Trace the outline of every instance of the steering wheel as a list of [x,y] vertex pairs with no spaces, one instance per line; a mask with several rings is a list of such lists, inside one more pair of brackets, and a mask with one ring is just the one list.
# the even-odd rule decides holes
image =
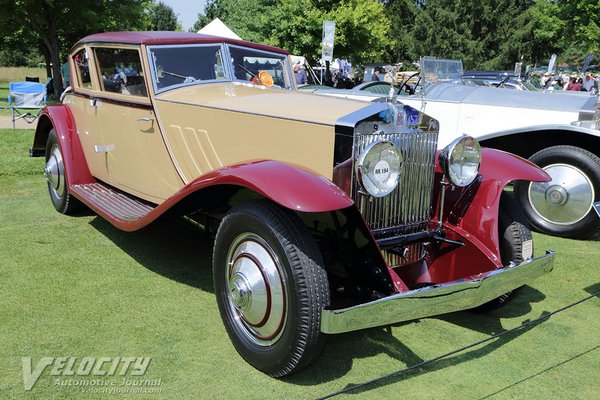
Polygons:
[[495,85],[496,87],[500,88],[504,87],[507,82],[509,81],[510,77],[508,76],[506,76],[502,81]]
[[411,75],[406,79],[402,81],[399,87],[400,92],[404,90],[405,91],[410,95],[414,95],[421,79],[421,77],[419,76],[419,78],[416,83],[414,87],[407,83],[414,77],[421,74],[420,73],[420,72],[416,72]]

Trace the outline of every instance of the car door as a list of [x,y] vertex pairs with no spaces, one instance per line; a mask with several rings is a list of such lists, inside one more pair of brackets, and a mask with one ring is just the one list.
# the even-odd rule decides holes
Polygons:
[[170,196],[183,186],[166,148],[148,94],[145,71],[137,47],[94,47],[98,71],[101,96],[97,98],[95,104],[98,122],[101,127],[104,142],[99,149],[106,153],[106,160],[110,184],[125,191],[158,204]]
[[106,154],[96,151],[104,141],[100,127],[97,123],[96,109],[93,105],[93,100],[98,94],[98,86],[94,61],[89,48],[82,46],[73,52],[69,60],[73,73],[71,79],[73,91],[67,91],[63,99],[63,104],[67,105],[73,116],[75,122],[75,126],[89,170],[94,177],[102,181],[109,181],[108,172],[106,166]]

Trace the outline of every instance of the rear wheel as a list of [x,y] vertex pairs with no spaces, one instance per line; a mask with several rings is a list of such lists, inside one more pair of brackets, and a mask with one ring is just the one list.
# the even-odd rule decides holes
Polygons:
[[[498,221],[499,225],[499,237],[500,253],[502,264],[506,266],[513,262],[517,265],[533,256],[533,244],[532,235],[526,218],[519,207],[517,202],[513,198],[510,193],[504,191],[501,195]],[[510,298],[513,292],[509,292],[489,302],[484,304],[476,309],[480,311],[488,311],[503,306]]]
[[531,224],[536,230],[551,235],[573,238],[585,238],[596,232],[600,227],[600,218],[593,208],[594,203],[600,201],[600,159],[594,154],[575,146],[555,146],[540,150],[529,159],[546,171],[552,178],[552,182],[519,182],[516,186],[516,193],[526,215]]
[[68,183],[65,171],[64,162],[61,150],[54,129],[49,132],[46,149],[46,164],[44,170],[44,175],[47,181],[49,193],[52,203],[56,210],[64,214],[72,214],[78,209],[80,205],[79,201],[68,192]]
[[311,363],[319,354],[324,343],[324,336],[320,331],[321,310],[329,304],[329,287],[322,257],[311,235],[296,215],[268,201],[257,201],[234,207],[222,220],[215,239],[213,261],[213,275],[216,298],[223,322],[231,340],[239,354],[251,365],[273,377],[280,377],[296,372]]

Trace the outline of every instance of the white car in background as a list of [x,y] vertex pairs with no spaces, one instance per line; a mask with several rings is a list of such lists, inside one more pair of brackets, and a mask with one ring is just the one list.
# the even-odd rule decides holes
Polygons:
[[[588,95],[568,96],[550,92],[530,92],[464,85],[462,81],[462,61],[431,58],[423,58],[417,84],[408,79],[395,88],[393,94],[399,102],[413,107],[436,118],[440,123],[440,135],[438,147],[442,148],[456,138],[457,133],[470,135],[478,139],[483,146],[507,151],[528,159],[543,168],[552,178],[552,182],[542,183],[516,182],[515,187],[516,194],[531,225],[538,230],[551,235],[574,238],[584,238],[590,236],[600,229],[600,110],[597,96]],[[381,101],[382,91],[392,86],[385,82],[369,82],[349,90],[323,89],[315,90],[314,94],[342,97],[366,101]]]

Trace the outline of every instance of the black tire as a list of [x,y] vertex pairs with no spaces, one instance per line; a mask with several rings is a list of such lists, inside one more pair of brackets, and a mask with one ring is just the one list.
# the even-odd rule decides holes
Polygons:
[[[498,220],[499,226],[499,240],[501,261],[504,266],[508,266],[511,261],[518,265],[526,259],[533,256],[533,244],[531,231],[528,226],[528,222],[518,205],[510,193],[503,191],[501,195]],[[508,292],[497,298],[476,308],[477,311],[489,311],[501,307],[509,301],[513,292]]]
[[[586,214],[584,210],[579,217],[574,217],[573,221],[565,220],[559,221],[548,215],[544,216],[544,211],[538,210],[531,204],[536,202],[531,198],[530,189],[534,187],[535,183],[520,181],[515,186],[516,195],[532,227],[539,232],[555,236],[571,238],[587,238],[600,229],[600,218],[592,207]],[[545,170],[552,166],[558,169],[557,165],[563,165],[567,168],[573,168],[577,175],[581,173],[590,183],[594,191],[593,202],[600,202],[600,158],[588,151],[574,146],[561,146],[548,147],[536,153],[528,159]],[[552,209],[560,211],[560,207],[565,208],[580,203],[569,202],[570,197],[566,196],[567,200],[564,204],[553,205]],[[560,182],[552,186],[560,188]],[[552,174],[551,168],[548,172]],[[584,205],[584,209],[588,207]]]
[[[68,179],[64,165],[64,160],[62,154],[56,135],[55,130],[51,129],[48,136],[45,159],[46,160],[45,175],[47,179],[48,189],[53,206],[58,212],[69,215],[73,214],[81,207],[81,203],[73,196],[68,191]],[[54,171],[52,179],[49,176],[49,171]]]
[[[325,337],[320,331],[321,310],[330,304],[328,281],[322,257],[312,236],[296,215],[268,201],[257,201],[242,204],[235,207],[224,217],[218,229],[214,245],[213,264],[214,287],[218,306],[224,325],[235,348],[244,359],[256,368],[273,377],[280,377],[294,373],[309,365],[321,352]],[[264,286],[268,295],[261,294],[259,283],[268,281],[267,276],[279,275],[280,280],[272,279]],[[265,297],[269,299],[264,311],[258,306]],[[260,323],[252,323],[251,316],[263,317]],[[255,280],[247,279],[255,270],[261,273],[254,275]],[[282,311],[276,311],[283,301]],[[278,281],[283,290],[278,290]],[[273,321],[272,328],[266,329]]]

